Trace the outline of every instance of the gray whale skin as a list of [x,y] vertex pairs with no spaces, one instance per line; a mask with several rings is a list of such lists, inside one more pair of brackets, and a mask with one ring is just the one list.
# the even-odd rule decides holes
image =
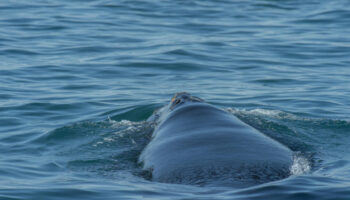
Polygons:
[[290,149],[267,136],[246,124],[231,114],[204,102],[203,100],[187,93],[176,93],[169,105],[160,110],[158,124],[153,132],[151,140],[142,152],[139,158],[139,163],[143,164],[143,169],[151,172],[151,180],[159,182],[181,184],[191,184],[205,186],[218,186],[245,187],[285,178],[290,175],[290,168],[293,162],[293,154]]

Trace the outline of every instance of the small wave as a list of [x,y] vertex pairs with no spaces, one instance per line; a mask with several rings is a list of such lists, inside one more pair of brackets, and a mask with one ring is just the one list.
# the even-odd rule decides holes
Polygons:
[[121,120],[119,121],[108,118],[107,120],[99,121],[87,121],[76,123],[59,128],[45,134],[33,141],[35,145],[45,149],[44,151],[54,163],[59,163],[67,170],[82,173],[91,173],[97,176],[110,177],[118,176],[124,172],[133,174],[137,176],[143,176],[141,168],[138,167],[137,160],[139,155],[149,140],[154,127],[152,122],[144,121],[140,121],[136,122],[128,120]]
[[242,109],[241,110],[233,108],[228,108],[225,110],[237,116],[243,115],[247,115],[259,117],[269,117],[275,119],[287,120],[296,121],[300,121],[311,122],[314,124],[324,125],[331,126],[332,124],[336,126],[340,125],[342,126],[346,126],[350,128],[350,120],[344,119],[333,119],[321,118],[305,117],[298,115],[278,110],[274,110],[264,109],[259,108],[250,110]]
[[320,19],[327,20],[338,20],[336,21],[342,20],[346,20],[348,19],[350,15],[349,16],[349,11],[345,9],[332,9],[330,10],[322,10],[315,13],[312,13],[307,16],[306,15],[307,19],[315,19],[322,20]]
[[160,70],[180,71],[196,71],[204,66],[201,65],[195,64],[194,63],[182,62],[177,61],[175,62],[131,62],[123,64],[120,65],[124,67],[139,68],[144,68]]
[[264,85],[269,84],[269,85],[276,84],[276,85],[279,84],[279,85],[281,84],[290,85],[295,84],[299,82],[301,81],[299,81],[294,79],[280,78],[265,78],[261,79],[258,79],[252,80],[252,82],[264,84]]
[[265,2],[267,3],[257,3],[253,4],[253,6],[260,9],[263,8],[279,10],[288,11],[295,10],[296,8],[289,5],[286,5],[269,2],[270,3]]
[[[142,105],[132,106],[121,109],[117,109],[106,112],[101,115],[101,116],[108,117],[111,121],[109,122],[114,122],[112,121],[119,122],[125,120],[129,120],[132,122],[138,122],[143,121],[150,117],[154,111],[160,105],[154,104],[148,104],[146,105]],[[129,101],[129,99],[125,99],[125,101]]]
[[3,50],[2,53],[10,55],[12,54],[16,55],[20,55],[31,56],[40,55],[40,53],[34,51],[19,49],[5,49],[7,50]]

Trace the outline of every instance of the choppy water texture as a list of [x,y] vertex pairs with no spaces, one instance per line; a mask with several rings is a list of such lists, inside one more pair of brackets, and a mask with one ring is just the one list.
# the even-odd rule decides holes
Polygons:
[[[321,1],[275,0],[242,1],[172,0],[126,1],[94,0],[84,1],[50,0],[27,1],[23,0],[5,0],[0,3],[0,199],[260,199],[350,199],[350,100],[350,4],[348,0]],[[154,111],[167,103],[172,95],[179,91],[186,91],[198,96],[215,105],[230,112],[257,129],[291,148],[301,156],[300,163],[309,163],[302,168],[293,168],[298,173],[286,179],[239,190],[156,183],[149,181],[136,162],[140,152],[147,143],[155,124],[145,121]]]

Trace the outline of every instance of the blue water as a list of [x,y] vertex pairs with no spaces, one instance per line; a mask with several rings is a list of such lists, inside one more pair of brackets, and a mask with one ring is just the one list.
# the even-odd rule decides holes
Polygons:
[[[101,0],[40,0],[36,1],[14,0],[0,1],[0,199],[202,199],[338,199],[350,199],[350,64],[350,2],[346,0],[321,1],[275,0],[242,1],[176,0],[121,1]],[[303,158],[304,167],[287,179],[238,190],[227,188],[202,187],[151,182],[137,163],[138,156],[149,140],[154,124],[145,120],[157,109],[167,104],[174,92],[187,91],[217,106],[230,112],[257,129],[289,147]]]

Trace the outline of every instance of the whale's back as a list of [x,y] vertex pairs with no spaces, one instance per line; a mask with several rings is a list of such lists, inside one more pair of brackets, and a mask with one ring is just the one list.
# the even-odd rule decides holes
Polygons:
[[173,183],[198,184],[210,184],[229,183],[236,184],[237,182],[246,183],[254,183],[266,182],[283,178],[289,175],[289,168],[292,163],[292,152],[286,147],[265,135],[226,112],[208,104],[202,103],[192,103],[183,106],[170,113],[156,129],[153,135],[153,138],[141,154],[140,159],[144,166],[144,169],[152,171],[152,179],[155,181]]

